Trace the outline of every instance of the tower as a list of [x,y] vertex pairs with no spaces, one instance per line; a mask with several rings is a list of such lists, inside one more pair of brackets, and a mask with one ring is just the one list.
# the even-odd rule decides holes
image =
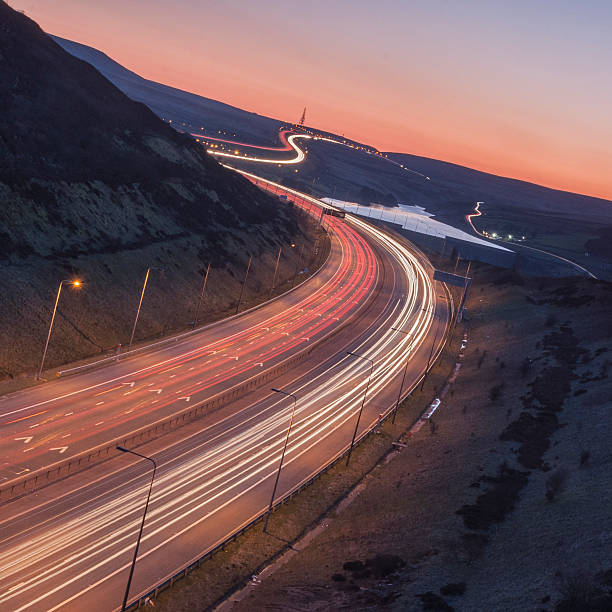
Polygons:
[[303,112],[299,121],[299,125],[304,125],[305,120],[306,116],[306,108],[305,106]]

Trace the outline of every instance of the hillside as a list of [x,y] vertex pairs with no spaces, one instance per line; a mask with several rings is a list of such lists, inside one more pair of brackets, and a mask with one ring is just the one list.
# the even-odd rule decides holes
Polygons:
[[91,64],[132,99],[144,103],[160,117],[174,120],[178,128],[198,130],[203,126],[209,134],[230,129],[257,142],[275,144],[277,132],[282,123],[276,120],[240,109],[216,100],[184,91],[146,79],[127,69],[97,49],[53,35],[54,40],[63,48],[74,56]]
[[[223,313],[236,298],[249,254],[256,258],[251,277],[253,294],[271,273],[262,265],[280,245],[303,239],[296,215],[287,205],[265,195],[241,177],[217,164],[190,138],[174,131],[142,104],[132,101],[94,68],[63,50],[32,21],[0,0],[0,259],[4,289],[0,304],[0,370],[11,376],[34,367],[48,323],[53,294],[59,280],[81,275],[86,285],[82,292],[67,294],[60,305],[60,317],[50,354],[50,364],[81,357],[125,340],[146,267],[157,266],[165,270],[147,309],[140,333],[145,337],[187,324],[201,281],[202,270],[212,261],[211,292],[217,282],[223,291],[210,296],[209,310]],[[288,261],[280,273],[287,276],[294,265]]]

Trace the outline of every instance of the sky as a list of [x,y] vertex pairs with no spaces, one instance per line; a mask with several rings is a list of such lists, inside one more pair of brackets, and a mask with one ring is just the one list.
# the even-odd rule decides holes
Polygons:
[[422,155],[570,191],[612,199],[612,0],[284,0],[9,0],[12,7],[23,10],[47,32],[98,48],[140,76],[285,121],[297,122],[305,105],[308,125],[341,134],[384,150]]

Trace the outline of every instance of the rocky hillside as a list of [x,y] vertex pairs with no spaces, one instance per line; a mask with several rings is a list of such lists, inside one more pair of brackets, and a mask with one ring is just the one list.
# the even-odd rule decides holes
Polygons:
[[4,289],[0,302],[0,368],[11,375],[34,367],[49,318],[50,300],[59,280],[77,274],[85,279],[86,287],[71,311],[71,295],[66,296],[50,356],[51,364],[83,356],[124,338],[147,266],[164,267],[164,282],[158,283],[157,304],[150,304],[141,333],[148,335],[186,323],[200,284],[202,270],[209,261],[224,293],[211,297],[211,305],[221,312],[231,305],[250,254],[255,258],[252,273],[253,288],[267,281],[268,270],[258,265],[283,244],[303,239],[296,215],[287,205],[267,196],[239,176],[214,162],[197,143],[166,125],[142,104],[132,101],[91,66],[67,53],[35,24],[0,0],[0,268]]

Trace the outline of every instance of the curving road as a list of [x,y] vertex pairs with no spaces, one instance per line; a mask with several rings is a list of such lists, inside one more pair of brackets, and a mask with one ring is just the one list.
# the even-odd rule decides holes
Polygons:
[[[38,408],[20,394],[9,398],[19,412],[2,417],[26,416],[10,433],[24,433],[27,419],[42,419],[49,435],[59,435],[69,423],[65,406],[76,408],[74,423],[87,422],[86,432],[99,414],[110,419],[106,435],[152,417],[160,408],[151,397],[177,402],[188,392],[192,398],[211,392],[216,384],[228,385],[247,368],[257,368],[264,351],[271,360],[336,328],[306,360],[273,383],[297,396],[296,414],[279,484],[278,497],[295,488],[348,447],[368,380],[370,360],[374,363],[359,433],[363,434],[396,399],[403,366],[409,358],[406,389],[422,375],[435,335],[440,342],[449,319],[449,306],[441,287],[435,287],[431,270],[402,243],[356,218],[341,220],[325,215],[333,236],[332,256],[324,271],[292,293],[260,309],[202,331],[180,344],[116,365],[120,381],[111,380],[109,368],[23,393],[55,393],[62,385],[77,386],[75,395],[45,399]],[[159,465],[131,592],[134,598],[219,542],[266,509],[288,424],[292,403],[265,387],[177,431],[138,448],[141,453],[154,456]],[[112,460],[0,508],[0,610],[114,610],[120,605],[149,479],[148,464],[121,453]],[[317,206],[318,201],[292,190],[284,190],[287,198],[302,206]],[[279,190],[280,186],[252,177],[265,188]],[[35,411],[47,408],[54,413],[32,416]],[[11,457],[15,447],[14,439],[8,441]],[[91,405],[96,396],[106,404]],[[117,382],[136,383],[118,388]],[[346,354],[350,350],[365,359]]]
[[[597,277],[590,271],[574,261],[563,257],[552,252],[530,246],[508,239],[504,241],[516,246],[516,247],[541,253],[569,265],[590,278],[597,279]],[[479,206],[485,202],[476,202],[473,210],[474,212],[465,216],[466,221],[475,234],[485,239],[490,240],[490,236],[484,234],[477,229],[472,220],[483,215]]]

